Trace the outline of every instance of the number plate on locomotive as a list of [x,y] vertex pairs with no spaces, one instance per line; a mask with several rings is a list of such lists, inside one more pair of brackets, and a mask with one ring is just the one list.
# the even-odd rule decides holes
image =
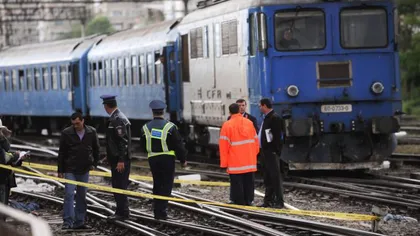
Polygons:
[[338,105],[322,105],[321,108],[321,112],[324,113],[339,113],[348,112],[352,112],[352,105],[350,104],[342,104]]

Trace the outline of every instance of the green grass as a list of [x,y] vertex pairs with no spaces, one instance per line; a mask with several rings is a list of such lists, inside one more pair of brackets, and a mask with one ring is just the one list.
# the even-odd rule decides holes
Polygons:
[[420,116],[420,98],[416,98],[416,99],[407,100],[403,101],[403,111],[408,114],[418,116]]

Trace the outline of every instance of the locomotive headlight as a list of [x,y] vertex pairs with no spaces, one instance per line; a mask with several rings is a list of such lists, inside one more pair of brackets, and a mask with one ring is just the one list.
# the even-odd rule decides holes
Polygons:
[[377,94],[381,94],[383,92],[384,88],[383,84],[380,82],[376,82],[372,84],[371,89],[373,93]]
[[290,85],[289,87],[288,85],[287,91],[288,95],[292,97],[296,97],[299,93],[299,90],[297,86],[295,85]]

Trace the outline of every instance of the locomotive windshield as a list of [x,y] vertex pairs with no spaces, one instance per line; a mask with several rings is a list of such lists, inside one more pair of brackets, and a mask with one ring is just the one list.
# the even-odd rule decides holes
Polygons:
[[295,11],[279,12],[275,14],[275,37],[277,50],[284,51],[308,50],[323,49],[325,46],[325,21],[324,12],[321,10],[293,10]]
[[386,12],[384,8],[364,9],[359,8],[357,9],[345,9],[341,11],[340,18],[341,44],[343,48],[371,48],[386,47],[388,43],[387,34],[387,19]]

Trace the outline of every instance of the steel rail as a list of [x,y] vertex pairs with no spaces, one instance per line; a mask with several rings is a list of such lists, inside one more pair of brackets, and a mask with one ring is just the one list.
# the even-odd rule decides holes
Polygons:
[[[163,236],[167,234],[158,233],[160,234],[152,233],[150,232],[154,232],[157,230],[143,226],[143,228],[140,228],[136,226],[130,225],[129,223],[118,220],[115,221],[111,221],[114,223],[125,228],[129,228],[129,229],[133,230],[142,235],[151,236]],[[40,199],[58,204],[63,205],[64,201],[60,197],[60,201],[55,197],[46,196],[32,193],[25,192],[17,190],[12,190],[13,192],[18,194]],[[106,219],[108,218],[104,215],[90,209],[89,208],[86,212],[92,215],[96,216],[102,219]]]
[[[219,218],[229,222],[241,225],[253,231],[258,231],[266,235],[288,235],[272,229],[268,227],[263,226],[239,217],[229,214],[218,212],[212,207],[196,203],[197,207],[193,207],[182,203],[170,201],[168,203],[174,206],[187,209],[205,214],[210,214],[211,216]],[[138,189],[148,193],[152,193],[153,185],[132,179],[130,177],[130,181],[144,187],[143,189]],[[171,196],[178,197],[184,199],[191,199],[190,197],[186,196],[175,191],[173,191]],[[97,168],[106,172],[110,172],[110,170],[104,167],[99,167]],[[201,209],[203,208],[208,210]]]

